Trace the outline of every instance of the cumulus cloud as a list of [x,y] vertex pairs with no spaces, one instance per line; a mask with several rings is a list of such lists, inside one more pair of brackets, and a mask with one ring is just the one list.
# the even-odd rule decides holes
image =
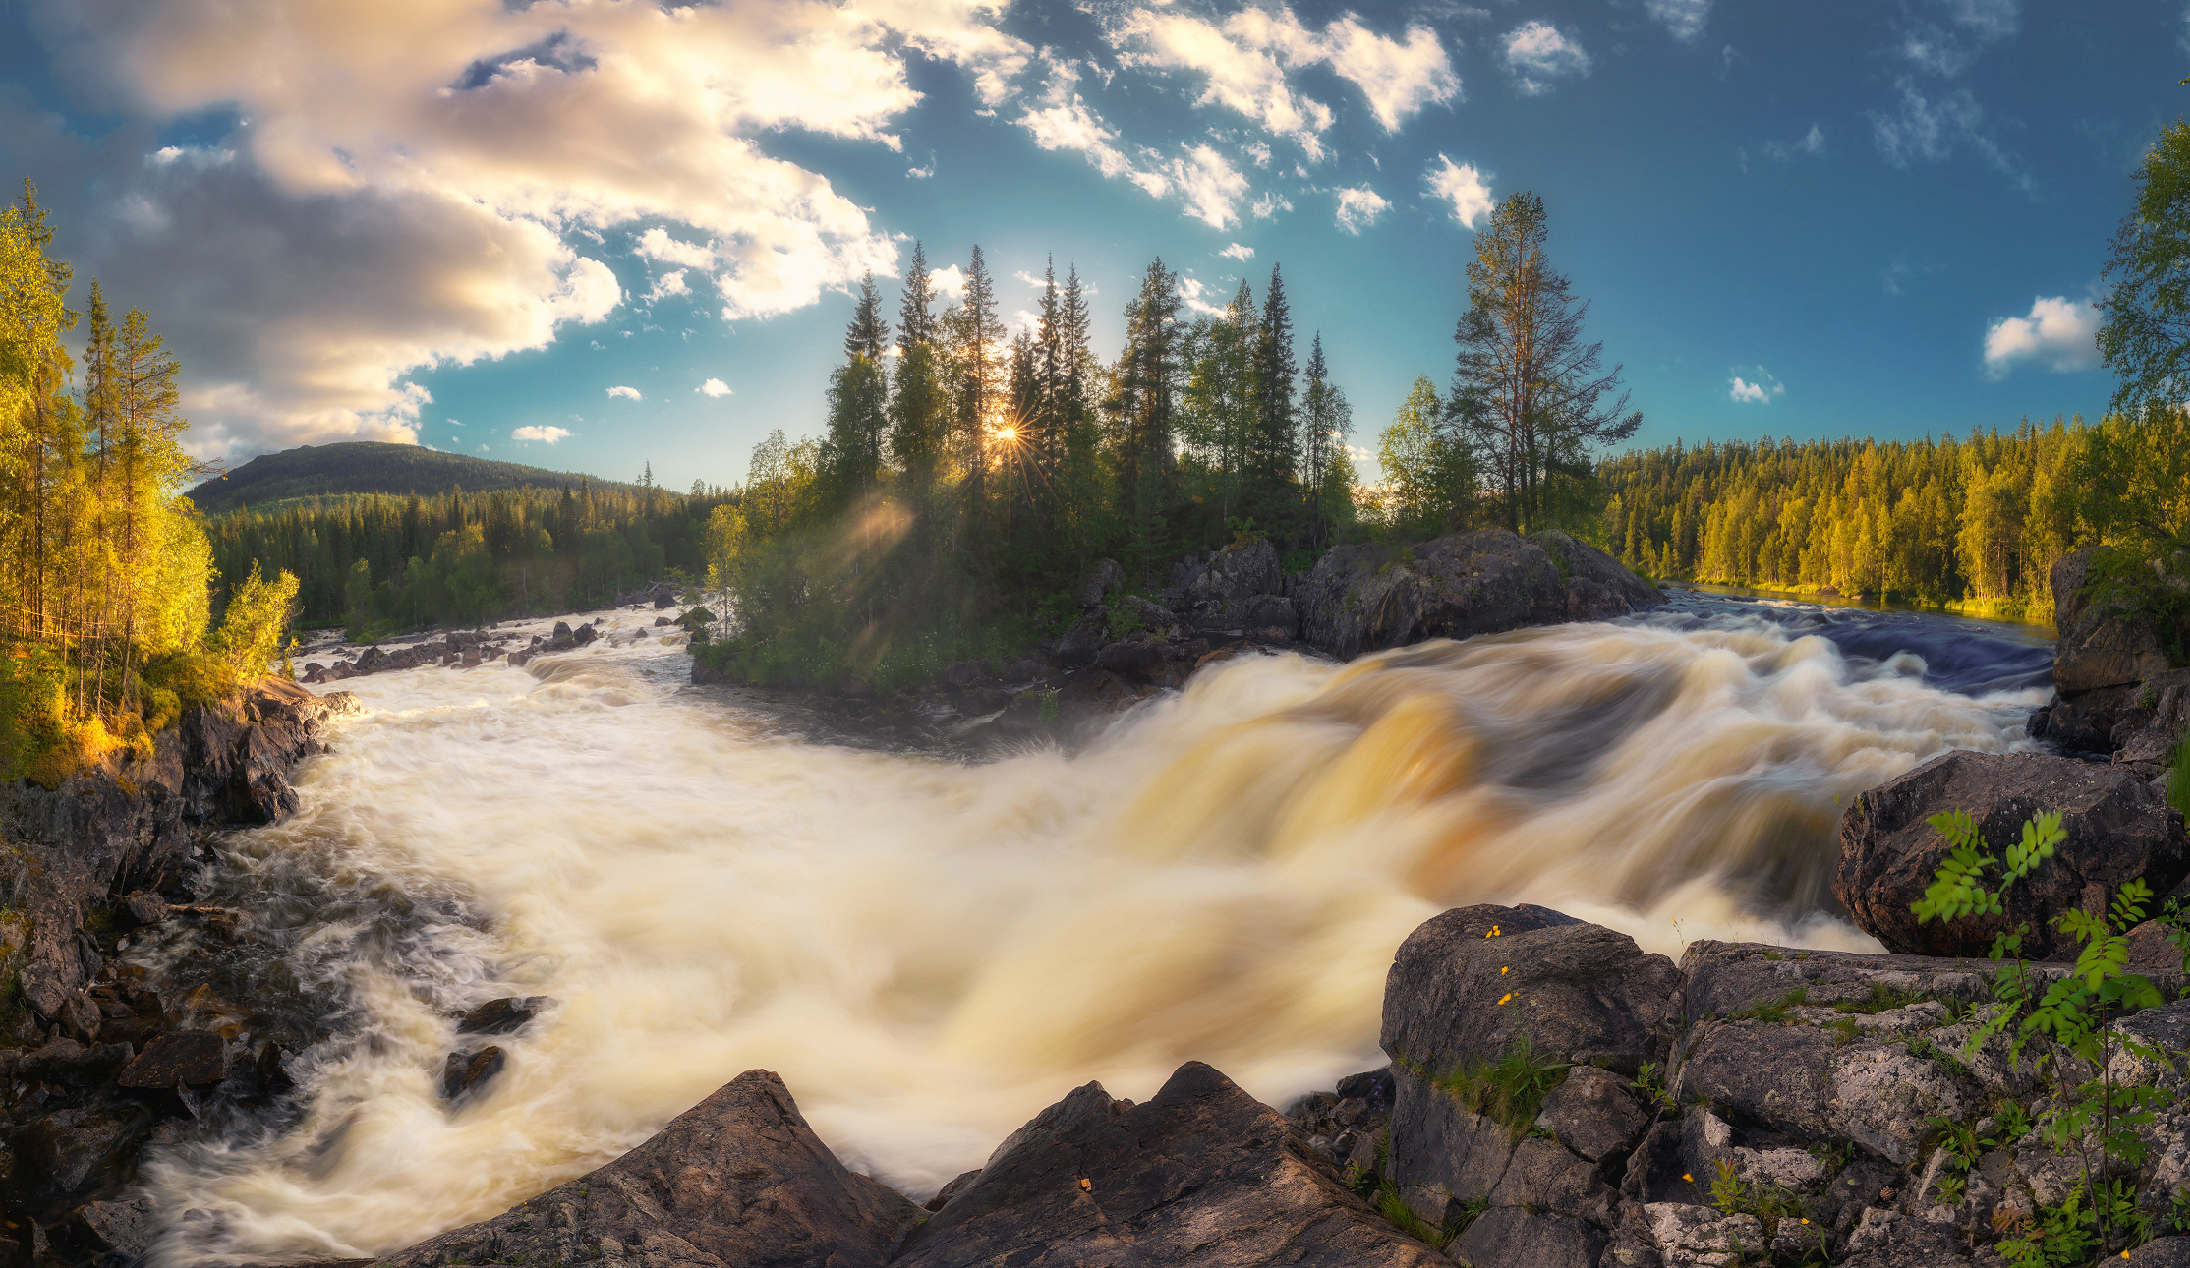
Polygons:
[[733,392],[721,378],[710,377],[694,390],[711,398],[718,398]]
[[1337,191],[1336,223],[1339,228],[1350,234],[1358,234],[1362,228],[1373,224],[1391,204],[1366,186],[1354,188],[1343,188]]
[[946,304],[955,303],[962,299],[966,285],[966,278],[962,269],[955,264],[929,270],[929,278],[932,291],[939,301]]
[[513,440],[538,441],[551,444],[568,437],[574,433],[559,427],[549,426],[526,426],[515,429],[511,434]]
[[1645,0],[1644,8],[1649,17],[1663,25],[1675,40],[1686,43],[1695,41],[1704,29],[1710,6],[1710,0]]
[[[975,0],[899,0],[852,7],[812,0],[746,6],[486,3],[365,9],[252,0],[46,0],[38,18],[61,64],[135,128],[220,109],[249,120],[216,150],[171,146],[109,186],[84,234],[107,245],[78,259],[105,279],[132,273],[155,284],[131,293],[150,310],[191,314],[186,385],[199,434],[243,450],[349,435],[412,440],[423,392],[403,379],[415,370],[497,357],[552,342],[560,325],[599,320],[623,298],[599,253],[625,249],[617,230],[663,240],[661,259],[711,279],[728,317],[762,317],[794,310],[896,263],[896,243],[821,175],[764,152],[759,140],[787,128],[898,148],[893,123],[919,99],[905,77],[908,48],[959,65],[991,108],[1007,99],[1032,50],[997,28],[998,8]],[[178,253],[189,243],[190,274],[144,263]]]
[[609,387],[606,394],[611,398],[622,397],[635,401],[639,401],[643,399],[641,392],[637,389],[629,386],[618,385]]
[[646,302],[651,303],[667,297],[690,295],[690,289],[686,280],[687,270],[679,269],[666,272],[656,280],[645,297]]
[[1535,20],[1513,30],[1504,37],[1503,58],[1520,91],[1525,95],[1540,95],[1551,91],[1557,78],[1587,76],[1593,63],[1578,41],[1563,34],[1550,24]]
[[1273,193],[1268,193],[1255,199],[1250,209],[1255,219],[1270,219],[1280,210],[1287,211],[1293,210],[1293,204],[1287,199]]
[[1461,83],[1436,33],[1424,25],[1412,25],[1400,39],[1371,31],[1351,12],[1315,31],[1303,25],[1290,8],[1249,6],[1219,22],[1210,17],[1161,9],[1130,10],[1116,19],[1110,36],[1124,65],[1194,72],[1204,78],[1198,105],[1219,105],[1253,120],[1268,133],[1298,145],[1311,162],[1328,153],[1321,136],[1336,119],[1332,110],[1291,85],[1289,71],[1322,65],[1363,93],[1372,115],[1387,132],[1394,132],[1425,105],[1451,102],[1460,95]]
[[2093,306],[2058,296],[2036,298],[2028,316],[2005,318],[1990,325],[1984,342],[1984,361],[1988,378],[1999,379],[2020,362],[2033,362],[2059,374],[2092,370],[2101,363],[2095,340],[2101,321]]
[[1226,315],[1226,309],[1223,305],[1211,302],[1213,298],[1222,298],[1208,289],[1200,280],[1183,274],[1179,279],[1177,293],[1183,304],[1189,311],[1206,316],[1221,317]]
[[1730,379],[1730,399],[1736,403],[1769,404],[1772,397],[1785,394],[1784,385],[1759,366],[1753,371],[1757,380],[1751,381],[1738,373]]
[[1487,217],[1493,207],[1493,201],[1487,185],[1478,169],[1472,165],[1457,165],[1441,152],[1435,164],[1426,173],[1428,185],[1434,195],[1448,204],[1454,220],[1472,230],[1479,219]]
[[1221,257],[1242,260],[1252,259],[1255,253],[1253,248],[1234,242],[1218,253]]
[[1814,157],[1822,155],[1825,144],[1821,126],[1814,123],[1803,137],[1793,142],[1773,141],[1765,142],[1760,148],[1767,157],[1780,162],[1788,162],[1798,155]]

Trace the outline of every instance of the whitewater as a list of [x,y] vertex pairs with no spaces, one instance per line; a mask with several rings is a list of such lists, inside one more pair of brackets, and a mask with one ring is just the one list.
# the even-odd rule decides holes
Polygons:
[[[250,949],[219,950],[180,930],[131,948],[130,959],[161,975],[224,956],[223,977],[314,1038],[288,1061],[298,1088],[275,1110],[156,1152],[145,1173],[171,1223],[162,1259],[373,1256],[500,1210],[620,1155],[742,1070],[778,1070],[816,1130],[849,1165],[922,1199],[1035,1113],[1090,1078],[1139,1100],[1185,1060],[1206,1060],[1273,1105],[1384,1061],[1375,1044],[1385,971],[1399,942],[1437,910],[1472,902],[1535,902],[1620,929],[1670,955],[1700,937],[1872,951],[1877,945],[1834,913],[1830,892],[1840,802],[1945,750],[2027,751],[2023,719],[2045,696],[2046,644],[1941,620],[1694,599],[1659,615],[1420,645],[1339,665],[1294,655],[1247,655],[1200,672],[1184,690],[1145,703],[1074,754],[1040,745],[980,765],[805,739],[739,694],[682,686],[690,660],[639,612],[602,613],[604,641],[523,667],[425,668],[348,680],[365,710],[330,723],[327,752],[299,768],[300,813],[222,841],[208,899],[250,910],[261,937]],[[462,1012],[509,995],[556,1001],[522,1033],[497,1037],[508,1065],[477,1094],[449,1106],[439,1084]]]

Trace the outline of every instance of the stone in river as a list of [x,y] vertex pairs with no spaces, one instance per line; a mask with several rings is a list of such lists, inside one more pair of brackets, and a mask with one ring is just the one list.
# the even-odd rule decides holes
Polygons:
[[651,1268],[735,1268],[742,1265],[826,1265],[830,1268],[880,1268],[913,1225],[917,1209],[897,1192],[845,1168],[804,1121],[778,1075],[749,1070],[624,1156],[485,1221],[452,1230],[376,1261],[387,1268],[436,1268],[444,1264],[583,1264],[600,1258],[605,1248]]
[[516,1032],[556,1001],[548,996],[512,997],[494,1000],[479,1006],[463,1016],[457,1028],[457,1034],[499,1035]]
[[218,1083],[226,1076],[228,1068],[225,1044],[219,1035],[203,1030],[180,1030],[166,1033],[151,1041],[117,1079],[120,1087],[136,1089],[171,1088],[180,1085],[196,1087]]
[[506,1064],[506,1053],[499,1047],[491,1045],[475,1052],[453,1052],[447,1057],[442,1078],[442,1094],[445,1099],[453,1101],[463,1096],[493,1077]]

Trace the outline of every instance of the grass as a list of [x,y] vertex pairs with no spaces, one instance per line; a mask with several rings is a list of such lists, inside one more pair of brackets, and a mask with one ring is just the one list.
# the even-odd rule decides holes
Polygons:
[[1729,1014],[1729,1018],[1735,1020],[1757,1020],[1769,1023],[1778,1023],[1788,1020],[1790,1009],[1807,1004],[1808,998],[1807,988],[1797,988],[1776,1001],[1760,1002]]
[[1435,1082],[1473,1110],[1505,1125],[1517,1140],[1529,1132],[1541,1110],[1544,1099],[1565,1080],[1570,1064],[1541,1057],[1536,1053],[1531,1038],[1522,1033],[1495,1059],[1463,1066]]
[[1834,1002],[1832,1006],[1835,1011],[1844,1014],[1872,1014],[1899,1009],[1930,998],[1919,992],[1893,989],[1881,982],[1874,982],[1867,997],[1860,1000]]

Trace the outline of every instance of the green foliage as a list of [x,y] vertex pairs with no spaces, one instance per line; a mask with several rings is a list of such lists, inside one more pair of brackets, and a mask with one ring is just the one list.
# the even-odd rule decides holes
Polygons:
[[2100,305],[2106,315],[2097,338],[2102,360],[2120,379],[2110,409],[2131,415],[2151,406],[2170,406],[2190,395],[2190,305],[2190,183],[2190,126],[2179,120],[2165,129],[2146,155],[2136,175],[2140,187],[2136,204],[2113,238],[2103,274],[2109,294]]
[[1835,1012],[1845,1014],[1874,1014],[1903,1008],[1929,998],[1920,992],[1896,989],[1883,982],[1874,982],[1866,996],[1861,999],[1836,1001],[1831,1005]]
[[1531,1039],[1522,1032],[1496,1058],[1463,1066],[1435,1082],[1471,1109],[1505,1125],[1517,1141],[1535,1125],[1545,1098],[1564,1081],[1572,1065],[1538,1056]]
[[[1994,959],[2016,958],[1995,976],[1996,1007],[1973,1030],[1962,1052],[1971,1057],[1992,1037],[2014,1030],[2010,1058],[2018,1062],[2032,1039],[2048,1039],[2044,1058],[2055,1104],[2040,1125],[2046,1140],[2057,1152],[2080,1154],[2085,1178],[2063,1205],[1999,1246],[2010,1262],[2022,1265],[2076,1262],[2090,1242],[2084,1226],[2093,1225],[2101,1245],[2112,1246],[2138,1229],[2137,1220],[2123,1214],[2119,1191],[2110,1190],[2089,1210],[2078,1205],[2118,1165],[2139,1163],[2149,1150],[2138,1130],[2151,1124],[2171,1097],[2150,1085],[2125,1085],[2115,1081],[2113,1057],[2123,1051],[2149,1061],[2166,1061],[2164,1052],[2110,1028],[2113,1017],[2163,1002],[2148,978],[2127,972],[2127,931],[2144,920],[2153,891],[2141,878],[2122,884],[2103,913],[2072,908],[2055,917],[2054,925],[2081,945],[2073,971],[2056,979],[2034,1000],[2031,973],[2019,956],[2026,925],[1996,938]],[[2030,875],[2065,837],[2055,811],[2028,820],[2002,867],[1966,812],[1950,811],[1928,820],[1954,848],[1924,898],[1911,905],[1921,920],[2001,913],[2006,888]],[[1986,889],[1983,873],[2001,866],[2001,889]]]
[[248,579],[233,592],[220,625],[209,640],[209,648],[247,678],[272,673],[293,615],[298,583],[296,576],[285,571],[273,580],[263,578],[255,561]]
[[1802,1218],[1807,1207],[1801,1196],[1781,1186],[1757,1182],[1746,1183],[1741,1180],[1734,1164],[1726,1159],[1715,1159],[1714,1174],[1709,1186],[1712,1203],[1722,1215],[1749,1214],[1759,1218],[1767,1243],[1775,1236],[1780,1221],[1787,1218]]
[[1631,1085],[1642,1097],[1645,1103],[1658,1116],[1678,1110],[1678,1103],[1665,1084],[1663,1068],[1657,1063],[1646,1062],[1641,1065],[1636,1078]]
[[1776,1023],[1787,1020],[1790,1009],[1808,1004],[1808,988],[1796,988],[1777,1000],[1759,1002],[1729,1015],[1733,1019],[1748,1019]]
[[2098,1238],[2095,1234],[2098,1213],[2084,1206],[2085,1183],[2079,1182],[2055,1205],[2043,1207],[1995,1244],[1994,1249],[2014,1268],[2059,1268],[2085,1263]]

